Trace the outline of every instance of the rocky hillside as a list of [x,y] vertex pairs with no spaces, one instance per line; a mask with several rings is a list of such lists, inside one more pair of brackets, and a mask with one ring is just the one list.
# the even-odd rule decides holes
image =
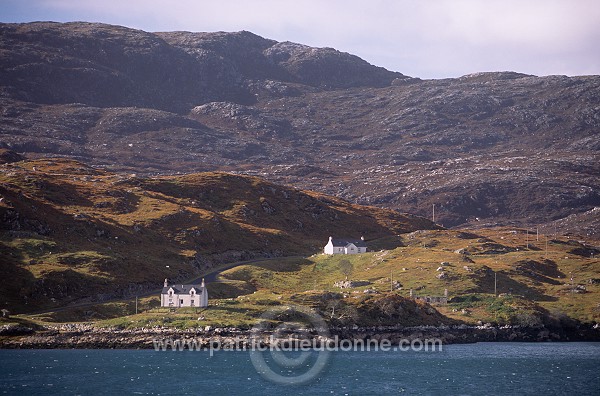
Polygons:
[[115,170],[147,174],[207,171],[230,171],[261,176],[273,181],[343,197],[353,202],[391,208],[430,217],[435,203],[437,221],[445,226],[514,224],[599,237],[597,206],[600,207],[600,76],[532,76],[512,72],[482,73],[452,79],[423,81],[373,66],[354,56],[331,49],[270,40],[248,33],[149,33],[116,26],[82,23],[0,24],[0,103],[0,146],[32,157],[67,156]]
[[11,311],[29,311],[85,298],[92,301],[129,296],[160,287],[164,278],[178,281],[191,278],[218,264],[262,257],[309,255],[321,250],[330,235],[364,236],[368,240],[416,230],[438,228],[428,220],[388,210],[355,205],[334,197],[272,184],[258,178],[220,173],[203,173],[165,177],[146,177],[126,176],[92,168],[76,161],[57,159],[14,162],[0,166],[0,277],[6,281],[0,292],[0,303]]

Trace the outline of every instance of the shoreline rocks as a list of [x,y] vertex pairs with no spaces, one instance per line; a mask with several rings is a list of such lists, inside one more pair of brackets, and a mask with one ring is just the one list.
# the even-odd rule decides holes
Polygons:
[[[137,329],[99,328],[81,323],[60,326],[49,326],[40,330],[20,326],[3,326],[0,330],[0,348],[5,349],[156,349],[157,345],[169,348],[169,343],[178,342],[193,342],[197,348],[209,348],[218,349],[230,346],[236,349],[242,349],[253,341],[259,339],[261,345],[269,345],[273,342],[282,343],[293,343],[297,335],[287,336],[276,335],[268,331],[263,331],[258,334],[248,330],[233,328],[217,328],[206,331],[202,329],[143,328]],[[600,327],[590,325],[580,325],[568,328],[509,326],[494,326],[487,324],[479,326],[420,326],[412,327],[390,326],[380,326],[361,328],[355,326],[329,329],[329,339],[307,329],[301,333],[302,338],[320,343],[341,340],[384,341],[396,345],[402,342],[417,340],[439,339],[444,344],[454,344],[484,342],[600,341]]]

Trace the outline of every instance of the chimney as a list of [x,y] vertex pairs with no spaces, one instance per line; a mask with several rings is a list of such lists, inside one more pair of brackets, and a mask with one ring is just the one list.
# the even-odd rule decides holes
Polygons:
[[164,287],[168,287],[168,280],[169,279],[165,278],[164,283]]

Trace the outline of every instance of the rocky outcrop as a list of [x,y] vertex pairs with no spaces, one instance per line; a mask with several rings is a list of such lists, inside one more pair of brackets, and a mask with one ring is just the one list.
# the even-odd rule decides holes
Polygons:
[[600,207],[599,178],[600,76],[534,76],[511,72],[478,73],[452,79],[422,81],[371,65],[360,58],[328,48],[313,48],[301,44],[269,40],[248,32],[191,33],[187,32],[150,33],[116,26],[82,23],[0,24],[0,104],[1,146],[26,155],[64,155],[124,171],[173,173],[203,170],[233,170],[265,177],[275,181],[339,196],[358,203],[393,208],[429,217],[435,203],[437,222],[448,227],[534,224],[594,237],[599,233],[596,207]]
[[26,24],[4,24],[0,26],[1,44],[4,56],[0,66],[0,87],[13,98],[29,102],[52,104],[69,103],[82,103],[97,107],[145,107],[180,112],[202,103],[226,100],[242,103],[251,103],[254,99],[244,84],[246,79],[267,78],[335,88],[357,86],[389,86],[392,80],[404,76],[371,65],[357,57],[330,49],[305,48],[301,51],[285,52],[290,45],[268,40],[248,32],[228,33],[188,33],[180,32],[155,34],[117,26],[89,23],[65,23],[38,22]]
[[364,286],[371,284],[371,282],[367,281],[363,281],[357,280],[353,281],[349,280],[345,280],[341,281],[336,281],[333,285],[334,287],[343,288],[341,289],[348,288],[354,288]]
[[3,164],[16,162],[24,160],[25,158],[17,153],[11,150],[3,149],[5,148],[0,148],[0,164]]
[[[283,344],[290,342],[290,338],[279,336],[267,331],[260,333],[234,328],[203,328],[183,330],[159,327],[138,329],[98,328],[83,323],[59,326],[50,326],[42,330],[35,331],[29,328],[12,328],[8,330],[0,329],[0,347],[5,349],[20,348],[70,349],[75,348],[90,349],[124,349],[135,348],[146,349],[161,348],[165,350],[178,349],[220,347],[243,348],[258,342],[262,345],[268,345],[272,342]],[[600,341],[600,330],[598,326],[582,325],[567,328],[507,326],[493,326],[488,324],[479,326],[456,325],[452,326],[380,326],[363,328],[356,326],[329,329],[330,337],[324,338],[311,329],[299,329],[305,337],[317,339],[317,345],[325,342],[334,347],[336,340],[375,340],[379,342],[385,340],[393,345],[415,341],[439,340],[444,344],[502,341],[546,342],[551,341]]]
[[291,77],[294,82],[325,88],[345,88],[361,86],[370,86],[381,87],[388,86],[395,80],[409,79],[400,73],[394,73],[382,68],[374,67],[356,56],[329,48],[315,48],[300,44],[288,42],[282,42],[267,48],[264,53],[270,62],[282,66]]

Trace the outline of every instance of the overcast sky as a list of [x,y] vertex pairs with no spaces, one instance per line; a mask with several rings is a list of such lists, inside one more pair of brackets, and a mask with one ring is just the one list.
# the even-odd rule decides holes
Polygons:
[[318,0],[66,0],[0,0],[0,22],[25,22],[42,20],[103,22],[151,31],[231,31],[248,30],[267,38],[283,41],[291,41],[318,47],[330,47],[357,55],[373,64],[416,77],[427,78],[455,77],[479,71],[514,71],[538,75],[564,74],[569,75],[600,74],[600,0]]

